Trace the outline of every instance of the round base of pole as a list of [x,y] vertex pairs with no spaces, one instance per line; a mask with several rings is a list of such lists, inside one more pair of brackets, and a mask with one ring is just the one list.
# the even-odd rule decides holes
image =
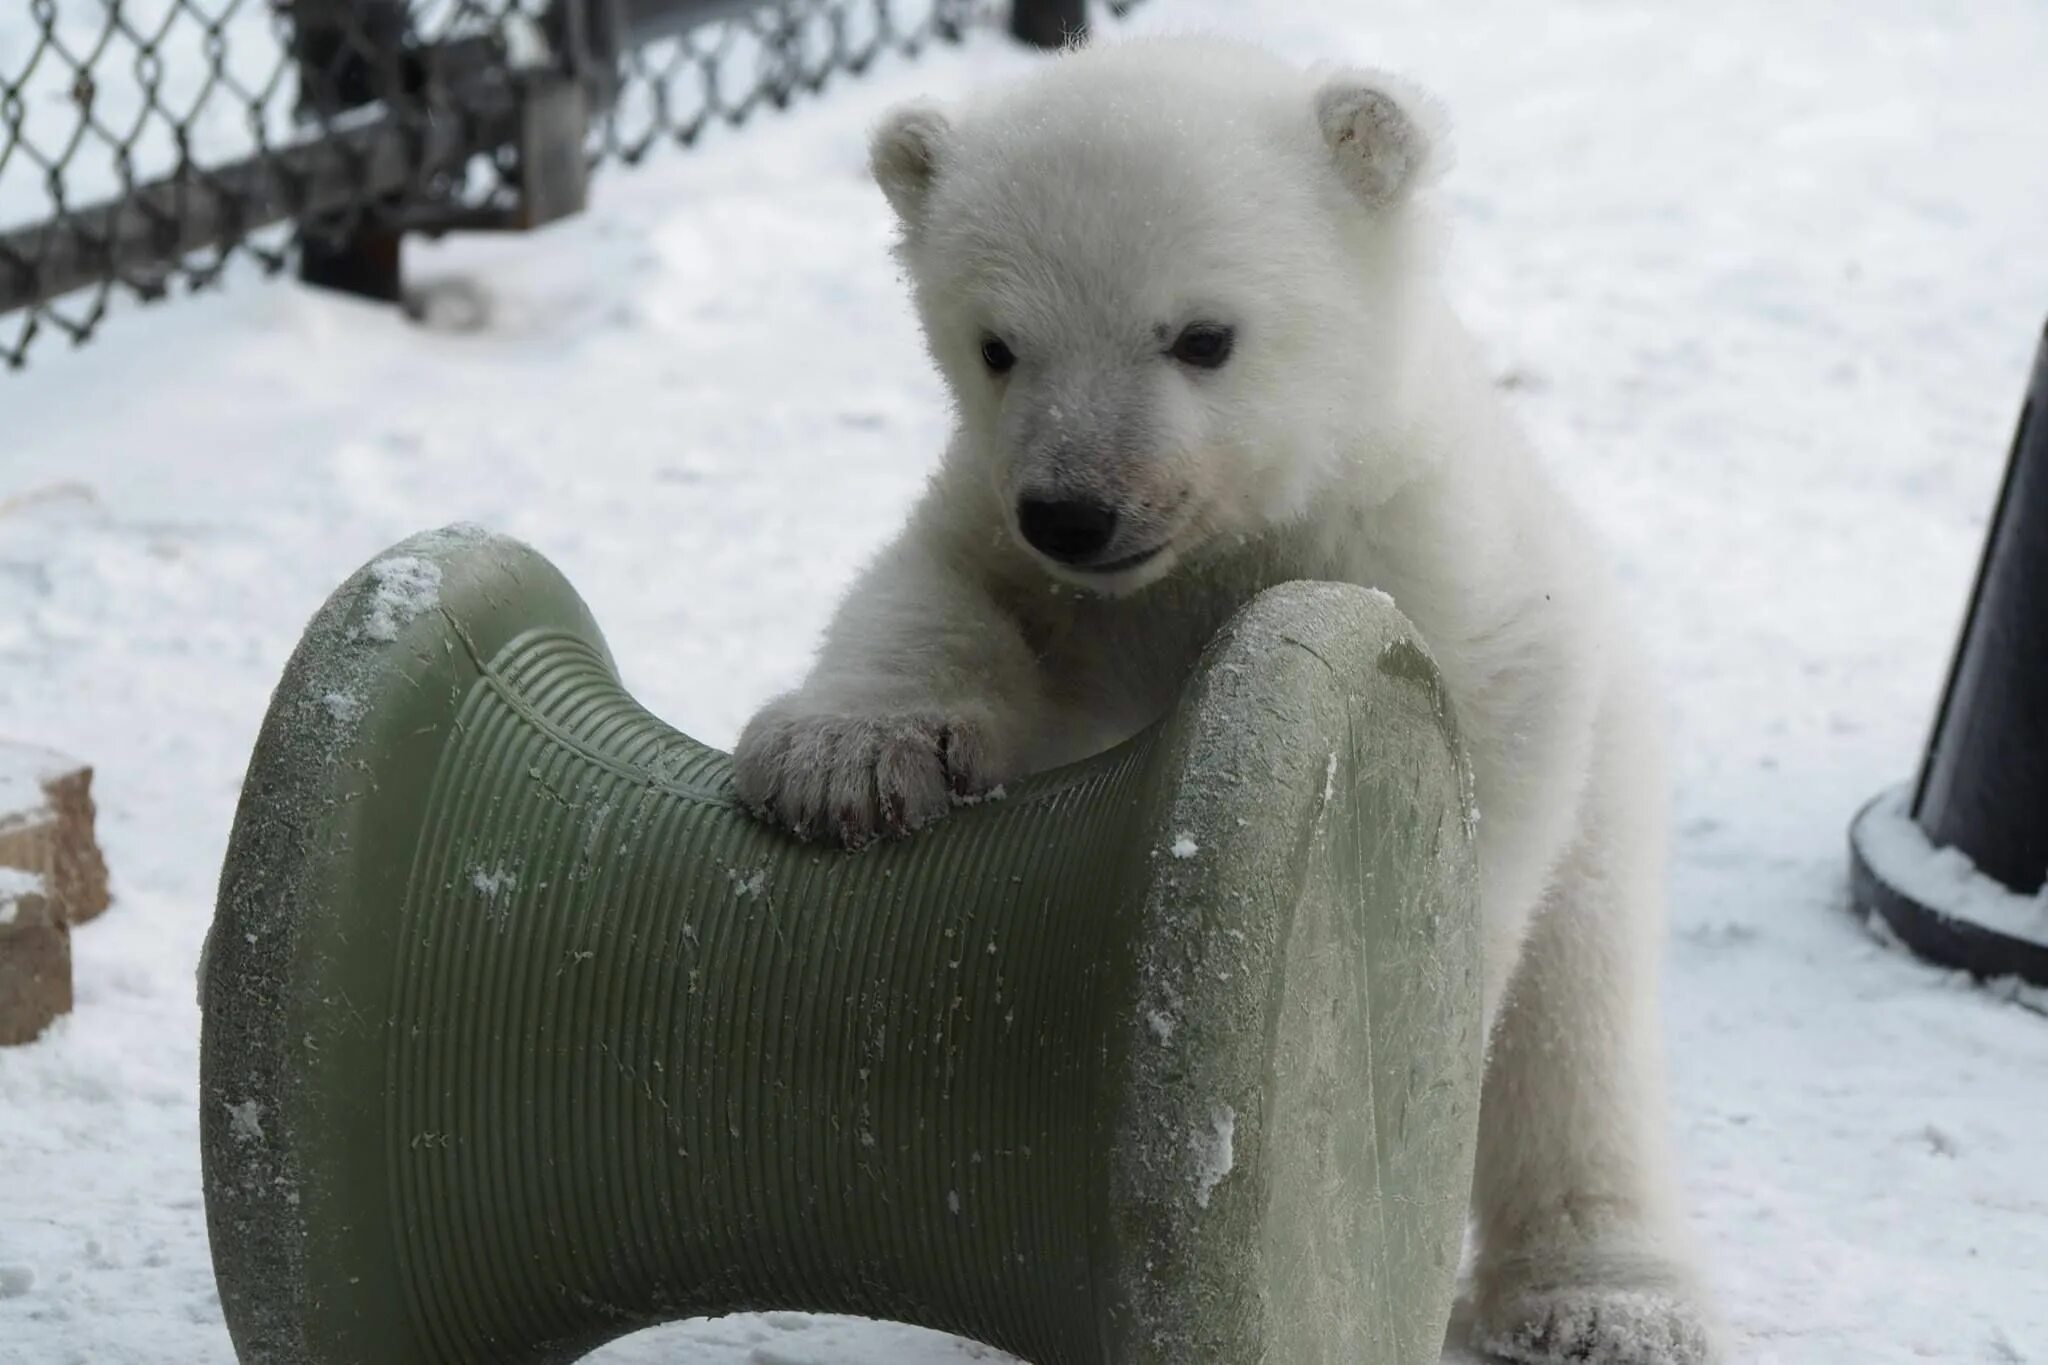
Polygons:
[[[1849,835],[1852,897],[1859,910],[1875,916],[1914,953],[1927,961],[1968,972],[1979,979],[2015,977],[2034,985],[2048,987],[2048,944],[2009,932],[1986,915],[1987,896],[1972,893],[1972,882],[1990,880],[1962,864],[1962,854],[1929,848],[1906,812],[1907,789],[1894,787],[1868,801],[1852,822]],[[1950,866],[1933,869],[1930,858],[1946,853]],[[2013,906],[2029,903],[2017,892],[2005,892]],[[1923,846],[1909,846],[1916,834]]]

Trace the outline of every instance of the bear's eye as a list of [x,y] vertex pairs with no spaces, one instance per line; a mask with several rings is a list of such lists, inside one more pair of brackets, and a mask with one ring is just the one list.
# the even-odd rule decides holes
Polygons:
[[1199,322],[1187,326],[1175,341],[1170,352],[1175,359],[1185,364],[1199,368],[1214,369],[1221,367],[1229,358],[1234,344],[1234,329],[1222,324]]
[[990,336],[983,341],[981,348],[981,356],[987,368],[994,374],[1005,374],[1016,364],[1016,356],[1000,338]]

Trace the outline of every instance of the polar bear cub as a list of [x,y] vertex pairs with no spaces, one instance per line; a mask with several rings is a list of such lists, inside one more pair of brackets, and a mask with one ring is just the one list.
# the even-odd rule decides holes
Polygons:
[[1075,51],[963,109],[899,108],[873,136],[872,171],[901,222],[900,259],[958,416],[948,450],[907,525],[850,590],[806,681],[753,718],[735,754],[740,796],[764,816],[810,838],[853,845],[939,819],[955,800],[1114,744],[1166,712],[1206,640],[1235,609],[1265,587],[1293,579],[1338,580],[1386,589],[1428,640],[1454,701],[1476,774],[1488,1055],[1473,1206],[1475,1247],[1466,1313],[1477,1347],[1512,1361],[1659,1365],[1715,1359],[1710,1313],[1680,1250],[1664,1141],[1655,995],[1660,933],[1664,787],[1649,693],[1586,528],[1533,458],[1436,284],[1427,187],[1440,157],[1431,106],[1399,82],[1371,72],[1306,73],[1253,49],[1211,39],[1156,39]]

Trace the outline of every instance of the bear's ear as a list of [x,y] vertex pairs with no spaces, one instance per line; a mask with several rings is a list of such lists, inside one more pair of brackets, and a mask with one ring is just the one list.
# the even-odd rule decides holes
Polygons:
[[1399,80],[1380,72],[1344,71],[1329,77],[1316,92],[1315,111],[1321,131],[1344,181],[1370,209],[1385,209],[1399,202],[1436,171],[1436,112],[1428,98]]
[[901,219],[907,224],[917,223],[944,157],[952,128],[943,114],[929,104],[913,103],[893,109],[876,129],[870,143],[871,174]]

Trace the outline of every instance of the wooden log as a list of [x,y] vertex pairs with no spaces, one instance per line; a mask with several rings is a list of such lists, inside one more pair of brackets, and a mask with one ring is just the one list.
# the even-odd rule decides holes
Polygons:
[[91,794],[92,768],[48,749],[0,741],[0,865],[39,874],[62,922],[73,925],[88,921],[105,909],[109,902],[107,870],[93,833],[96,813]]
[[73,1007],[69,927],[99,914],[108,904],[107,871],[95,839],[90,767],[50,751],[18,743],[0,743],[0,1046],[32,1042],[53,1020]]
[[0,867],[0,1047],[32,1042],[54,1018],[71,1011],[72,988],[69,928],[59,914],[55,899],[45,894],[41,876]]

